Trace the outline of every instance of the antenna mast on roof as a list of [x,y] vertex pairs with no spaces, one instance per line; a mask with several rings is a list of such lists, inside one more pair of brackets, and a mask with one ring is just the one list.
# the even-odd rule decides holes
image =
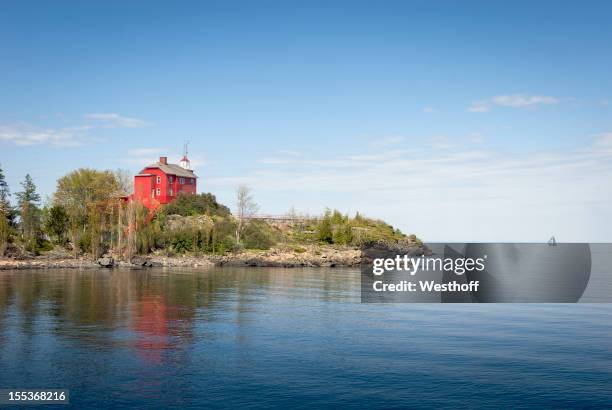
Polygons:
[[184,145],[183,156],[179,164],[182,168],[190,170],[190,162],[188,158],[188,147],[189,141],[185,141]]

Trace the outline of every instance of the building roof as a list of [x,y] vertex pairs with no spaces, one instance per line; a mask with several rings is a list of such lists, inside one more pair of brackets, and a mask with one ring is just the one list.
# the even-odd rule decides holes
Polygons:
[[147,166],[138,174],[143,176],[145,170],[149,168],[157,168],[166,174],[180,176],[180,177],[197,178],[197,177],[192,170],[185,169],[180,166],[176,164],[163,164],[159,162]]

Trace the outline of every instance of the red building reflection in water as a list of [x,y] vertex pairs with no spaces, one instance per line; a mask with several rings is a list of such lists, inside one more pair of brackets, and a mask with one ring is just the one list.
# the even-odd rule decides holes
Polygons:
[[148,362],[161,363],[163,352],[171,346],[169,330],[169,323],[171,319],[169,316],[169,310],[162,296],[158,295],[150,295],[145,294],[135,306],[132,310],[132,328],[137,332],[138,336],[136,347],[139,354]]

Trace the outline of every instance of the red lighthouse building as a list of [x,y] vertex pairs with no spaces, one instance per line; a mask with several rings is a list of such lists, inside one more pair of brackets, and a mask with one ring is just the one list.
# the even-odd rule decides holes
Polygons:
[[179,164],[169,164],[166,157],[161,157],[157,163],[146,166],[139,174],[135,175],[134,182],[134,193],[131,198],[140,202],[150,209],[155,209],[161,205],[169,203],[182,193],[193,194],[197,193],[197,177],[190,168],[190,162],[185,154]]

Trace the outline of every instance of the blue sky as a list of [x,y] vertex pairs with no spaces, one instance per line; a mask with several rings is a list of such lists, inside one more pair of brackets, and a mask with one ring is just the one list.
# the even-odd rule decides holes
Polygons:
[[123,2],[5,1],[0,2],[0,161],[13,192],[28,171],[44,195],[51,195],[58,177],[78,167],[139,170],[140,166],[164,153],[176,161],[184,140],[189,140],[201,191],[210,191],[230,205],[237,184],[251,184],[263,213],[282,213],[292,205],[302,212],[319,213],[326,205],[349,212],[360,211],[431,240],[544,240],[553,234],[566,241],[612,241],[612,31],[610,2],[458,2],[426,1],[347,2],[313,1]]

